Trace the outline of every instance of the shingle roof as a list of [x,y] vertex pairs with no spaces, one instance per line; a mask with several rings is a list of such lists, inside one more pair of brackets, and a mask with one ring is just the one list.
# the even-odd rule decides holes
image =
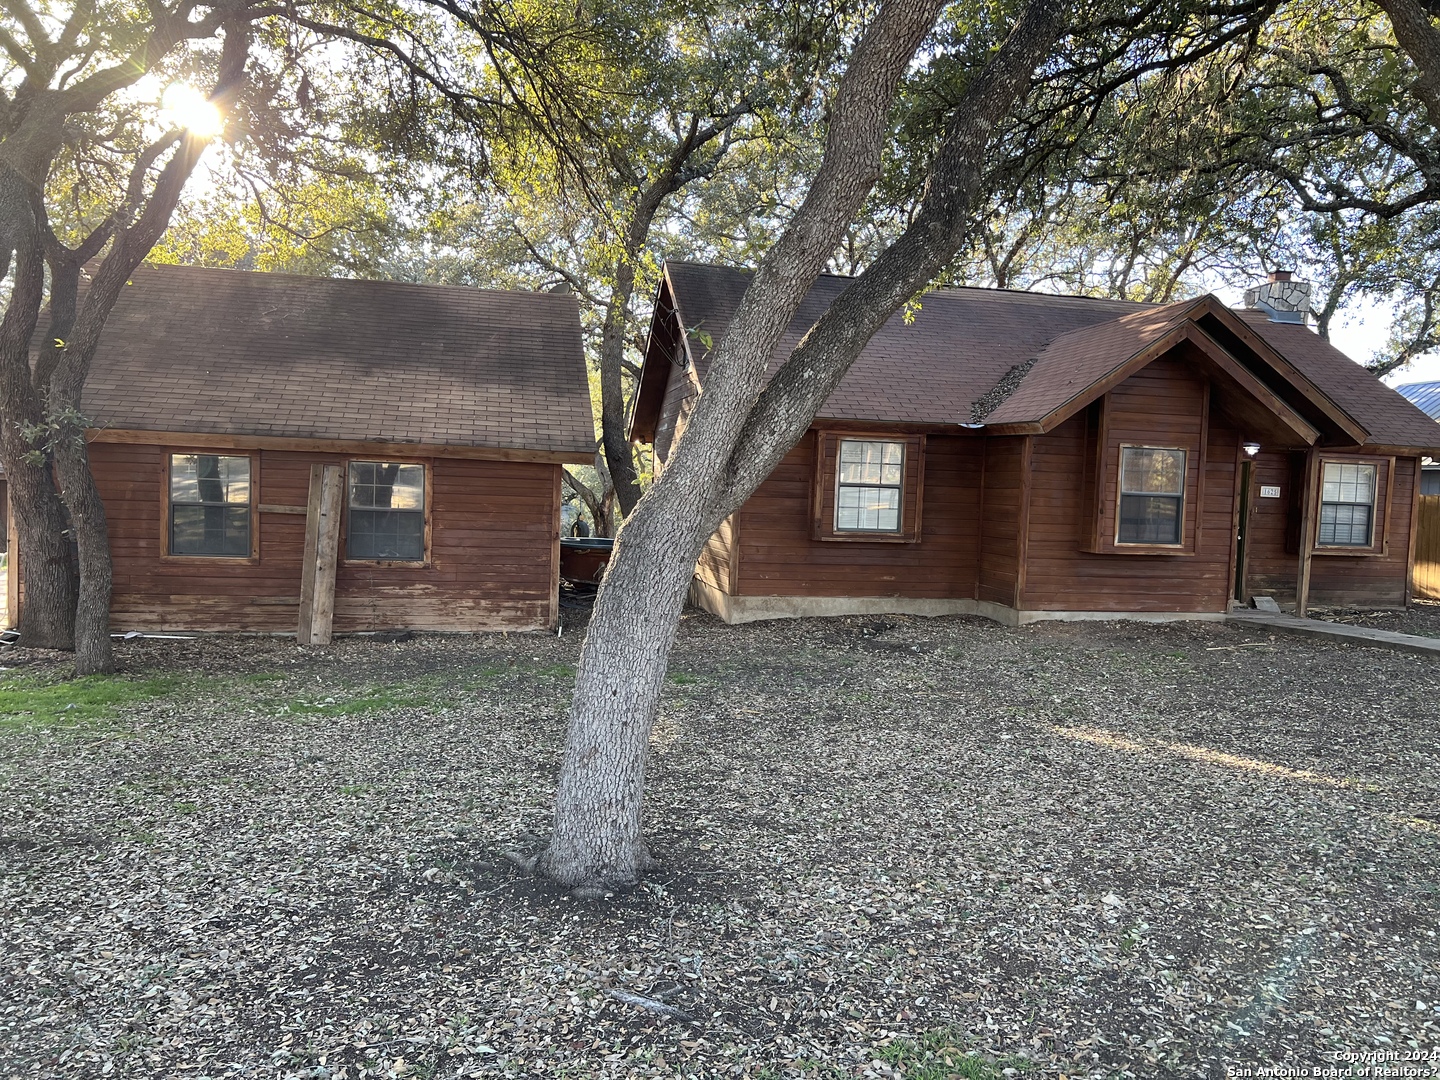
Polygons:
[[595,445],[576,300],[566,295],[491,291],[445,286],[318,278],[174,266],[137,269],[107,322],[83,398],[83,412],[98,427],[155,431],[496,448],[571,454],[587,460]]
[[[952,288],[925,293],[911,319],[897,312],[871,341],[818,414],[817,418],[922,424],[968,423],[977,403],[987,424],[1038,422],[1185,321],[1201,300],[1160,305],[978,288]],[[1273,323],[1261,312],[1235,311],[1262,339],[1370,433],[1367,445],[1430,448],[1438,444],[1434,421],[1311,331],[1299,325]],[[720,341],[751,278],[749,271],[672,261],[665,267],[685,329],[707,331],[712,347]],[[772,373],[850,279],[827,275],[817,279],[771,359]],[[692,333],[690,347],[703,380],[709,351]]]
[[[910,322],[897,313],[874,337],[821,410],[822,418],[948,424],[970,420],[970,404],[985,395],[1011,367],[1032,357],[1050,341],[1067,332],[1111,320],[1138,307],[1125,302],[964,288],[925,293]],[[718,345],[753,274],[748,271],[671,261],[666,266],[685,328],[707,331]],[[823,274],[807,295],[772,359],[772,372],[851,279]],[[708,352],[692,334],[690,345],[701,378],[705,375]]]
[[1142,307],[1118,318],[1060,335],[1040,350],[1034,364],[1009,396],[984,418],[987,425],[1040,420],[1116,369],[1187,320],[1194,303],[1187,301],[1155,307]]
[[1317,334],[1298,324],[1274,323],[1261,311],[1242,310],[1235,312],[1273,348],[1293,364],[1327,396],[1340,405],[1370,433],[1366,445],[1430,448],[1440,445],[1440,430],[1433,421],[1411,403]]
[[1440,382],[1420,382],[1396,386],[1396,391],[1433,419],[1440,422]]

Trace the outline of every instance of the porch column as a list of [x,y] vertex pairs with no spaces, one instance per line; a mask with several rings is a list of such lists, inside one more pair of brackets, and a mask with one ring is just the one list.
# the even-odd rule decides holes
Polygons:
[[1296,615],[1302,618],[1306,617],[1308,609],[1312,558],[1316,524],[1317,450],[1313,446],[1307,450],[1303,478],[1299,548],[1299,561],[1297,577]]

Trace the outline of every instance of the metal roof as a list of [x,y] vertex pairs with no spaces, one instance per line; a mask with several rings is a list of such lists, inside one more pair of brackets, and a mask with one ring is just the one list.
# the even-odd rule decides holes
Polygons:
[[1440,422],[1440,381],[1412,383],[1396,386],[1397,391],[1432,418]]

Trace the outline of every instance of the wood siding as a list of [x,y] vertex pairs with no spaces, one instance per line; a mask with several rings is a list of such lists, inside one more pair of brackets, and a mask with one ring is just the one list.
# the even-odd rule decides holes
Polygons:
[[1421,495],[1418,500],[1414,576],[1414,596],[1430,599],[1440,599],[1440,495]]
[[983,482],[979,508],[981,535],[978,551],[978,564],[973,570],[976,580],[974,596],[980,600],[1016,607],[1021,564],[1019,551],[1022,537],[1026,443],[1028,436],[1002,436],[983,439]]
[[[816,458],[826,434],[811,430],[731,521],[711,538],[697,566],[697,577],[721,593],[749,597],[975,599],[1027,611],[1222,613],[1233,599],[1241,448],[1258,421],[1243,419],[1187,356],[1175,352],[1149,364],[1083,411],[1046,434],[970,437],[930,432],[925,438],[923,474],[905,494],[918,505],[918,542],[833,542],[815,526],[832,512],[833,450],[817,471]],[[1311,560],[1311,603],[1321,606],[1398,606],[1404,604],[1418,459],[1373,457],[1380,466],[1376,521],[1385,538],[1384,553],[1362,556],[1320,551]],[[1263,449],[1254,462],[1245,592],[1294,603],[1299,560],[1300,497],[1305,451],[1287,447]],[[1125,445],[1182,448],[1187,453],[1182,544],[1136,548],[1116,543],[1119,457]],[[679,419],[689,378],[676,369],[666,406]],[[1259,498],[1261,486],[1280,488],[1280,498]],[[898,424],[890,437],[911,436]]]
[[[1226,611],[1229,599],[1234,491],[1239,435],[1224,422],[1214,418],[1209,426],[1205,466],[1189,468],[1186,511],[1195,545],[1194,554],[1101,554],[1083,550],[1088,528],[1083,486],[1087,445],[1085,417],[1076,416],[1047,435],[1035,437],[1026,572],[1020,607],[1031,610],[1178,612]],[[1180,445],[1177,434],[1158,425],[1149,441],[1156,445]],[[1113,529],[1113,482],[1112,493],[1100,515],[1101,528]]]
[[657,424],[654,444],[655,462],[661,467],[667,459],[673,446],[682,434],[698,392],[698,386],[691,371],[678,365],[672,365],[669,374]]
[[[551,627],[558,611],[554,580],[557,552],[560,467],[551,464],[428,458],[431,530],[430,560],[427,567],[340,563],[335,584],[335,632],[399,628],[457,631]],[[165,524],[166,453],[186,448],[98,443],[91,447],[92,465],[107,511],[114,565],[112,622],[115,629],[295,632],[306,521],[303,514],[269,511],[258,513],[258,554],[255,560],[161,557]],[[341,455],[258,450],[253,504],[283,508],[305,506],[312,463],[345,463]]]
[[736,516],[739,559],[735,593],[746,596],[953,598],[972,596],[979,541],[979,487],[984,441],[974,438],[931,435],[926,444],[919,542],[911,543],[849,541],[838,543],[813,539],[812,486],[815,475],[816,433],[810,432],[791,451]]
[[[1334,549],[1317,549],[1311,560],[1310,607],[1404,607],[1407,597],[1412,517],[1418,458],[1396,458],[1391,476],[1388,457],[1365,458],[1380,466],[1376,511],[1377,533],[1384,537],[1384,551],[1369,555],[1334,554]],[[1303,454],[1264,450],[1255,458],[1254,507],[1247,536],[1249,551],[1245,580],[1247,596],[1268,595],[1287,605],[1295,602],[1300,554],[1300,486],[1303,481]],[[1261,485],[1279,486],[1281,498],[1259,498]],[[1336,455],[1349,460],[1351,455]]]

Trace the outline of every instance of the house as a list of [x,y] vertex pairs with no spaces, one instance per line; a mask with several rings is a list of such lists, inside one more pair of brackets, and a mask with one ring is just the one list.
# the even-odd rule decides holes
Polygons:
[[577,304],[572,296],[165,266],[139,269],[109,318],[83,397],[93,472],[106,507],[114,569],[113,629],[296,632],[315,466],[331,466],[338,522],[333,568],[333,629],[338,632],[401,628],[458,631],[549,627],[556,623],[562,464],[593,461],[594,437]]
[[[981,614],[1013,624],[1048,618],[1221,618],[1231,605],[1263,594],[1303,611],[1309,604],[1395,607],[1407,605],[1419,460],[1440,445],[1440,427],[1304,326],[1309,287],[1276,274],[1237,312],[1211,296],[1163,305],[969,288],[936,290],[882,327],[817,415],[811,428],[754,494],[711,538],[697,565],[691,599],[729,622],[786,616],[886,612]],[[633,414],[631,437],[654,445],[657,469],[663,469],[751,275],[741,270],[674,262],[664,268]],[[827,275],[816,282],[775,353],[772,371],[848,281]]]

